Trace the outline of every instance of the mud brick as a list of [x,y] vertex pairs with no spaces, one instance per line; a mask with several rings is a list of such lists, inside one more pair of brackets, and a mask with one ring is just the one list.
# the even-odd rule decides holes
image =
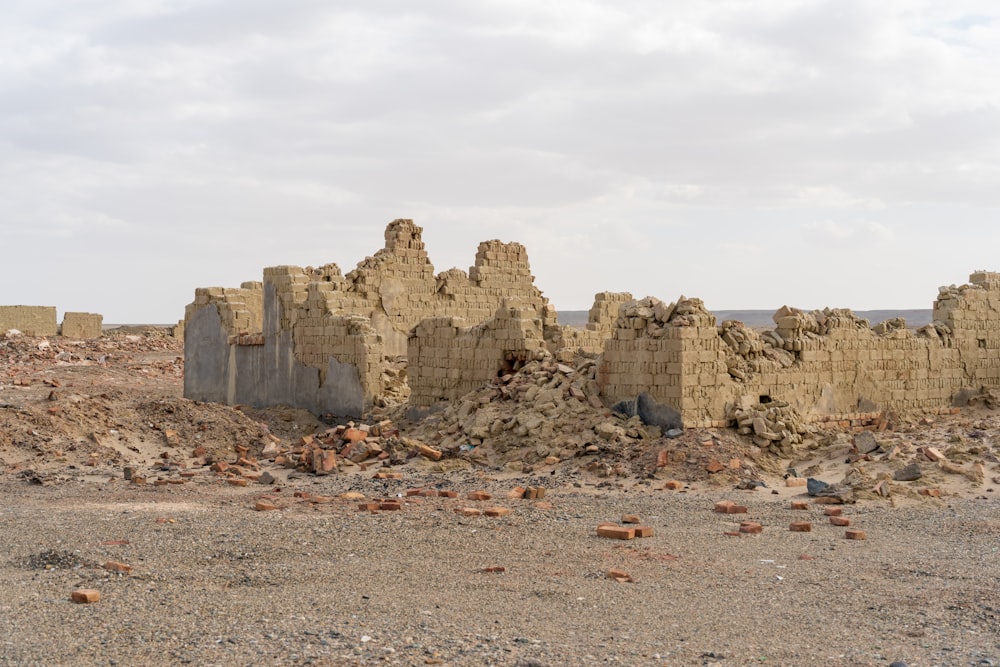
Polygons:
[[651,526],[643,525],[634,527],[636,537],[641,538],[652,537],[654,534],[654,528]]
[[596,530],[598,536],[614,539],[625,540],[631,540],[635,538],[635,529],[611,525],[599,525]]
[[726,514],[746,514],[748,511],[748,507],[746,506],[734,504],[731,504],[726,507]]
[[182,471],[179,473],[182,478],[191,478],[196,477],[198,473],[194,471]]
[[180,442],[179,434],[176,430],[170,429],[165,429],[164,434],[165,438],[169,446],[177,446]]
[[507,492],[507,498],[512,499],[517,499],[526,498],[527,488],[519,486],[514,488]]
[[849,540],[866,540],[866,534],[864,530],[854,529],[849,529],[845,531],[845,538]]
[[621,522],[625,524],[637,524],[641,523],[641,517],[638,515],[627,514],[622,516]]
[[830,517],[842,516],[841,515],[844,510],[840,507],[826,507],[824,510],[824,515]]
[[344,432],[342,437],[347,441],[353,443],[359,442],[365,440],[368,434],[360,429],[350,428],[345,431]]
[[169,481],[165,479],[157,479],[153,481],[154,486],[165,486],[169,484]]
[[448,490],[438,490],[437,494],[438,497],[451,498],[458,498],[458,493],[454,491]]
[[678,480],[668,480],[663,487],[664,490],[678,490],[683,489],[684,483]]
[[785,479],[785,484],[787,488],[806,487],[808,482],[807,478],[790,477]]
[[789,530],[793,532],[811,532],[812,528],[812,524],[809,522],[792,522],[789,526]]
[[791,510],[809,510],[809,503],[806,501],[791,501]]
[[505,573],[506,569],[502,566],[493,566],[489,567],[483,568],[482,572],[489,574],[496,574]]
[[71,595],[72,602],[83,604],[89,604],[98,602],[100,599],[100,592],[94,589],[79,589],[73,591]]
[[239,478],[231,478],[227,479],[227,483],[233,486],[244,487],[248,486],[249,482],[247,479]]
[[658,468],[666,467],[669,463],[669,450],[660,450],[657,455],[657,458],[655,466]]
[[920,449],[924,455],[928,460],[936,462],[943,460],[946,458],[939,450],[933,447],[924,447]]
[[498,506],[489,508],[484,511],[484,515],[491,517],[503,517],[511,515],[514,511],[512,509]]
[[224,473],[228,470],[230,466],[227,462],[223,461],[217,461],[211,465],[210,469],[214,472]]
[[527,488],[527,497],[531,499],[535,499],[539,500],[544,498],[546,494],[546,488],[539,486],[531,486]]
[[850,526],[851,522],[848,518],[840,516],[830,516],[829,519],[831,525],[841,527],[845,527]]
[[383,501],[379,503],[379,509],[385,511],[397,511],[401,509],[402,505],[400,502],[388,500],[389,501]]
[[358,508],[361,511],[365,511],[374,512],[380,510],[382,504],[378,502],[362,502],[364,503],[359,503]]
[[192,456],[196,458],[202,457],[206,455],[207,451],[205,447],[200,445],[194,448],[192,452]]
[[373,477],[375,479],[403,479],[404,476],[403,473],[395,472],[376,472]]
[[466,497],[468,500],[483,501],[491,499],[492,497],[488,492],[480,490],[468,493]]
[[426,490],[422,488],[413,488],[405,490],[405,497],[414,497],[422,494]]
[[714,510],[717,513],[721,513],[725,514],[729,513],[728,509],[736,504],[731,501],[726,500],[715,503]]
[[257,511],[265,511],[278,510],[277,506],[273,503],[267,500],[258,500],[255,504],[254,509]]
[[763,527],[760,523],[749,521],[745,521],[740,524],[739,532],[745,534],[758,534],[762,533]]
[[462,516],[470,517],[473,516],[479,516],[483,513],[481,509],[466,507],[458,508],[454,511]]

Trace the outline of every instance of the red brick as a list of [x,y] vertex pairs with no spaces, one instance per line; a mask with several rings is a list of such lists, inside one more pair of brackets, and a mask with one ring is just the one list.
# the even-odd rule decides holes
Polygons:
[[483,573],[503,573],[506,571],[504,566],[492,566],[491,567],[487,567],[482,570]]
[[441,451],[424,444],[417,445],[418,454],[432,460],[436,461],[442,459],[442,453]]
[[310,498],[312,494],[306,491],[296,491],[293,493],[293,497],[306,499]]
[[829,520],[832,526],[845,527],[850,526],[851,522],[848,518],[840,516],[830,516]]
[[809,505],[807,501],[791,501],[791,510],[809,510]]
[[438,490],[437,494],[439,497],[450,498],[458,498],[458,493],[454,491],[448,490]]
[[379,509],[385,511],[396,511],[401,509],[402,505],[400,502],[394,501],[384,501],[379,504]]
[[655,463],[656,468],[661,468],[667,466],[669,462],[669,450],[660,450],[657,455],[656,465]]
[[731,501],[726,500],[715,503],[714,510],[717,513],[729,513],[728,509],[736,504]]
[[365,511],[374,512],[380,510],[381,503],[377,502],[365,502],[363,503],[359,503],[358,507],[360,511]]
[[637,524],[641,523],[641,517],[638,515],[633,515],[627,514],[622,516],[621,522],[627,524]]
[[747,506],[731,504],[726,508],[726,514],[747,514],[748,510]]
[[374,475],[374,479],[403,479],[404,477],[403,473],[397,472],[379,472]]
[[498,506],[489,508],[484,511],[484,515],[491,517],[502,517],[511,515],[514,511],[512,509]]
[[518,486],[514,488],[507,492],[507,498],[512,499],[520,499],[525,498],[526,488]]
[[474,491],[467,494],[466,498],[470,500],[483,501],[491,499],[491,495],[484,491],[480,490],[478,491]]
[[228,463],[224,461],[217,461],[211,465],[210,470],[221,473],[227,471],[230,467]]
[[643,526],[635,526],[635,537],[640,538],[652,537],[654,533],[654,528],[651,526],[641,525]]
[[810,522],[792,522],[789,527],[789,530],[793,532],[811,532],[812,526]]
[[413,488],[405,490],[405,496],[410,497],[421,495],[424,490],[423,488]]
[[726,466],[720,462],[716,459],[711,459],[707,465],[705,466],[705,470],[710,473],[716,473],[726,469]]
[[824,510],[824,515],[831,517],[838,516],[842,515],[842,508],[838,507],[826,507]]
[[100,592],[94,589],[79,589],[72,592],[71,597],[72,601],[76,603],[86,604],[95,603],[100,600]]
[[364,431],[358,429],[350,428],[343,433],[343,438],[349,442],[354,443],[365,440],[368,434]]
[[244,487],[248,486],[249,482],[247,479],[239,478],[231,478],[227,480],[227,484],[235,486]]
[[741,469],[743,464],[741,459],[737,458],[732,458],[729,462],[728,466],[730,470],[737,470]]
[[785,479],[785,483],[786,487],[792,488],[799,487],[806,487],[808,482],[806,478],[790,477]]
[[468,517],[473,516],[479,516],[483,514],[482,510],[476,508],[466,507],[458,508],[454,511],[462,516]]
[[866,540],[866,534],[864,530],[854,529],[849,529],[845,531],[845,538],[851,540]]
[[762,533],[763,527],[760,523],[749,521],[745,521],[741,523],[739,530],[740,533],[749,534],[758,534]]
[[267,500],[258,500],[255,504],[254,509],[257,511],[265,511],[278,510],[277,506],[273,503]]
[[945,459],[945,456],[938,449],[931,447],[922,447],[922,452],[926,458],[930,460],[935,462],[940,461]]
[[626,540],[630,540],[635,538],[635,528],[628,528],[612,525],[599,525],[596,530],[598,536],[615,539]]
[[678,480],[668,480],[664,485],[663,490],[678,490],[683,489],[684,483]]
[[614,580],[620,583],[632,582],[635,580],[628,573],[622,570],[613,568],[608,570],[606,574],[606,578]]
[[920,489],[919,492],[922,496],[923,495],[930,497],[934,497],[938,498],[941,497],[941,493],[940,489],[936,488],[926,488],[924,489]]

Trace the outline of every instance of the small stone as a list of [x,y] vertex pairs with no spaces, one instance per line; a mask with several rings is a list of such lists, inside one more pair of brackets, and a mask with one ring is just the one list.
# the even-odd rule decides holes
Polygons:
[[830,487],[829,484],[820,480],[813,478],[807,478],[807,492],[809,496],[815,496]]
[[912,463],[898,470],[894,474],[894,480],[903,482],[910,481],[916,481],[922,477],[922,471],[917,463]]

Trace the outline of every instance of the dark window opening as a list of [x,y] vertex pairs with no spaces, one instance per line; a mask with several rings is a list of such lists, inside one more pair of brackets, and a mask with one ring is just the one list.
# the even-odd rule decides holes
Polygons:
[[768,395],[761,395],[759,398],[759,403],[762,405],[767,404],[772,402],[772,398]]

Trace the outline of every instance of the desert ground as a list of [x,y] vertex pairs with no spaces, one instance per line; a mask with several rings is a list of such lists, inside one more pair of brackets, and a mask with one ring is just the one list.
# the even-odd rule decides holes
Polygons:
[[[733,429],[689,430],[674,439],[594,404],[557,408],[552,447],[520,440],[513,428],[502,441],[459,444],[469,404],[492,406],[500,423],[517,413],[520,387],[557,381],[567,369],[537,365],[465,399],[462,404],[414,422],[406,417],[404,370],[395,393],[358,423],[287,408],[260,409],[193,402],[183,398],[183,345],[158,328],[122,328],[94,341],[8,337],[0,343],[0,663],[22,665],[825,665],[1000,666],[1000,411],[987,399],[946,415],[887,415],[871,434],[877,447],[868,452],[850,426],[807,433],[802,444],[779,453],[763,450]],[[799,485],[807,477],[830,485],[815,496]]]

